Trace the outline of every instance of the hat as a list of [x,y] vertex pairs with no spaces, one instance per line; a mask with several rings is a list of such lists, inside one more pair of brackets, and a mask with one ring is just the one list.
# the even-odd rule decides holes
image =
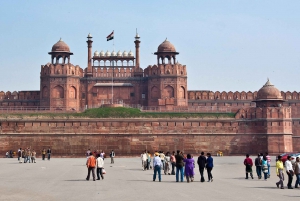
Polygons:
[[157,152],[156,151],[155,156],[159,156],[159,153]]

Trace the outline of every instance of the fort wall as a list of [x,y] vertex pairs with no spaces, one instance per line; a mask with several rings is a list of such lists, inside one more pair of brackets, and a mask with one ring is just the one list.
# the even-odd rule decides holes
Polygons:
[[[65,156],[82,156],[88,148],[95,150],[104,150],[107,152],[113,149],[120,155],[139,155],[142,151],[146,149],[152,152],[156,150],[173,151],[178,149],[182,150],[186,153],[198,154],[202,151],[215,153],[220,149],[227,155],[240,155],[248,153],[253,154],[260,152],[265,152],[268,148],[268,143],[278,152],[283,152],[286,145],[284,139],[291,139],[291,133],[280,131],[276,133],[276,125],[268,122],[266,124],[270,126],[274,125],[274,134],[266,134],[264,128],[266,123],[260,123],[261,127],[251,125],[249,120],[237,119],[231,119],[71,119],[67,120],[65,119],[7,120],[1,120],[0,133],[0,152],[4,153],[8,150],[16,150],[21,147],[31,147],[38,151],[44,148],[51,147],[56,157]],[[271,145],[270,139],[275,139],[274,145]]]

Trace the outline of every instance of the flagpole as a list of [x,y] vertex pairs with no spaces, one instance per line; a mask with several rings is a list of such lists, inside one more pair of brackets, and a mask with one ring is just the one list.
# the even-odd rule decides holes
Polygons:
[[[114,70],[114,60],[112,60],[112,105],[113,103],[113,94],[114,96],[113,91],[113,84]],[[113,32],[113,52],[114,50],[114,37],[115,39],[114,34],[114,29]]]
[[[114,50],[114,38],[116,37],[113,37],[113,52]],[[113,36],[114,34],[114,29],[113,31]]]

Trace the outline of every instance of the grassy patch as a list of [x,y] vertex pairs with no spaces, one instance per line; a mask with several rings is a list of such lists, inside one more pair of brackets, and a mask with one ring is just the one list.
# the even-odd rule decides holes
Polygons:
[[118,108],[101,108],[89,109],[84,112],[80,113],[43,113],[9,114],[1,114],[0,117],[3,118],[14,118],[12,117],[21,118],[39,118],[37,119],[46,118],[102,118],[234,118],[235,113],[184,113],[162,112],[142,112],[138,109],[134,108],[124,108],[120,107]]

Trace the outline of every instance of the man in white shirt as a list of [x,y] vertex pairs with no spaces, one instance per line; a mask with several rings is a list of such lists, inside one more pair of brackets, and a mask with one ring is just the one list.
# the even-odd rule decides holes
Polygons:
[[104,178],[103,173],[104,164],[104,160],[100,157],[100,154],[98,154],[98,156],[96,160],[96,166],[97,174],[96,172],[97,176],[97,180],[100,180],[100,175],[103,181]]
[[143,171],[145,171],[147,163],[147,159],[148,159],[146,152],[146,150],[141,154],[142,166]]
[[155,153],[155,156],[153,160],[153,170],[154,168],[153,181],[157,180],[156,179],[156,175],[158,172],[158,178],[160,183],[161,181],[161,170],[162,164],[160,156],[159,158],[159,153]]
[[293,189],[292,186],[292,182],[294,173],[293,168],[291,161],[294,158],[290,156],[288,156],[286,161],[285,164],[286,172],[288,176],[288,185],[287,183],[288,189]]

